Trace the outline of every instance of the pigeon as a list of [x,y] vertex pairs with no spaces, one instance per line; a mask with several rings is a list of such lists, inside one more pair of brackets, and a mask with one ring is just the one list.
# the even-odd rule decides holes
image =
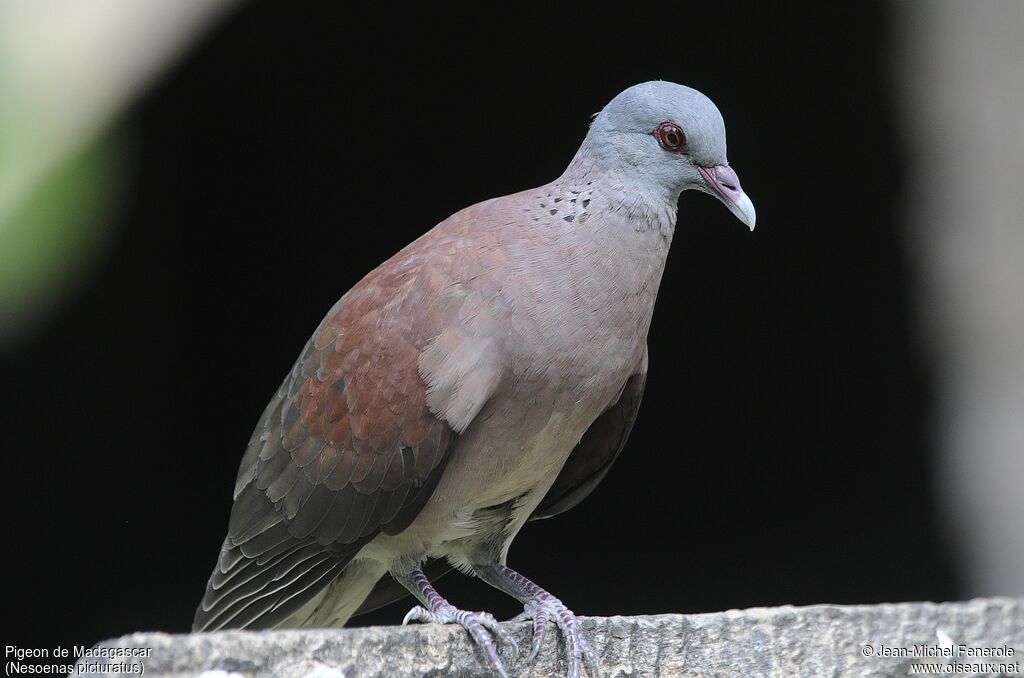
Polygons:
[[597,676],[600,664],[574,613],[554,595],[506,565],[510,543],[527,522],[557,515],[582,502],[604,477],[626,443],[640,405],[648,369],[647,333],[676,223],[679,194],[692,188],[715,196],[752,231],[756,212],[727,161],[724,120],[711,99],[694,89],[662,80],[636,84],[618,94],[594,117],[584,141],[562,175],[544,186],[477,203],[452,215],[367,274],[330,309],[264,411],[244,453],[237,476],[227,534],[194,621],[194,630],[342,627],[352,616],[412,594],[419,602],[404,619],[464,626],[494,674],[508,676],[497,647],[516,642],[491,613],[460,610],[448,602],[430,581],[452,568],[477,577],[522,602],[524,610],[515,620],[532,620],[532,658],[537,655],[551,621],[564,637],[569,678],[578,678],[584,665]]

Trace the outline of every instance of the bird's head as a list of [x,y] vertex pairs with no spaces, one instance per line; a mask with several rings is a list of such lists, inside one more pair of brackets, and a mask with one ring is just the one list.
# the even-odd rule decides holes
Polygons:
[[619,94],[595,117],[581,151],[590,155],[599,162],[640,182],[653,192],[660,191],[675,199],[684,190],[695,189],[716,196],[745,224],[753,231],[756,216],[753,204],[741,188],[737,174],[727,163],[725,123],[715,104],[701,92],[685,86],[663,81],[651,81],[632,86]]

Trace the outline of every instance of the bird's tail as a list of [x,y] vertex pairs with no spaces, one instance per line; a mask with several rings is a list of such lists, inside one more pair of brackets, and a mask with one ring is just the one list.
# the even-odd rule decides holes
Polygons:
[[234,546],[226,539],[202,601],[197,610],[193,624],[194,631],[212,631],[231,628],[246,629],[291,628],[321,626],[340,626],[354,613],[386,570],[376,561],[354,558],[363,544],[354,544],[344,551],[330,551],[314,541],[289,539],[282,525],[265,531],[273,538],[272,531],[283,532],[276,547],[245,555],[246,543]]
[[342,575],[329,585],[317,598],[310,601],[292,617],[282,624],[280,628],[320,628],[341,627],[355,614],[387,570],[384,566],[375,560],[359,559],[349,563]]

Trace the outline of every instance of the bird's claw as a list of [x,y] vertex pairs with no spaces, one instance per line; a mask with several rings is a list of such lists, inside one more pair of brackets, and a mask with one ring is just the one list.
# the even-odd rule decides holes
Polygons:
[[546,634],[548,622],[553,620],[564,637],[569,655],[569,669],[567,678],[579,678],[582,668],[582,659],[586,660],[590,672],[594,678],[600,677],[600,660],[588,642],[574,613],[570,610],[558,599],[545,593],[530,599],[524,606],[524,612],[509,621],[515,622],[533,620],[533,637],[530,657],[531,661],[537,656]]
[[514,652],[518,653],[518,645],[510,633],[488,612],[472,612],[458,609],[449,604],[442,604],[432,611],[418,605],[412,608],[406,615],[401,624],[405,625],[412,621],[446,624],[457,623],[467,630],[483,654],[489,666],[502,678],[509,678],[498,654],[492,635],[498,637],[501,642],[512,646]]

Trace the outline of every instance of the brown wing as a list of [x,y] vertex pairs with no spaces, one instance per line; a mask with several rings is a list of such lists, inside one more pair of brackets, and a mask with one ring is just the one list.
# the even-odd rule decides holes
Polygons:
[[531,516],[530,520],[544,519],[561,513],[573,507],[589,495],[603,478],[623,448],[633,427],[641,402],[646,381],[646,371],[631,377],[625,385],[619,399],[593,422],[567,460],[551,488]]
[[397,534],[413,520],[434,490],[457,434],[428,410],[425,385],[418,372],[417,359],[437,332],[443,318],[432,316],[431,290],[439,288],[430,270],[417,265],[418,255],[412,253],[389,261],[350,291],[328,314],[265,411],[249,443],[238,474],[228,534],[193,624],[196,630],[273,627],[289,617],[341,572],[358,550],[380,532]]

